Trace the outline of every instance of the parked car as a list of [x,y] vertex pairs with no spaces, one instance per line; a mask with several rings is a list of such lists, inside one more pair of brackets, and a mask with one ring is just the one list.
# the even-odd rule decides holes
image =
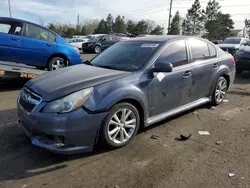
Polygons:
[[116,35],[100,34],[96,34],[98,35],[94,35],[89,41],[82,44],[82,51],[85,52],[93,52],[98,54],[102,51],[108,48],[114,44],[121,40]]
[[136,134],[139,128],[146,127],[169,117],[209,102],[215,105],[222,103],[228,89],[233,84],[235,76],[235,65],[234,58],[229,54],[224,52],[209,41],[198,38],[179,36],[156,36],[152,37],[141,37],[119,42],[109,48],[85,64],[73,66],[54,72],[46,73],[27,82],[20,94],[17,101],[18,116],[25,133],[30,137],[34,145],[59,153],[74,153],[92,151],[96,143],[100,142],[111,148],[119,148],[129,143]]
[[220,44],[217,45],[223,50],[228,52],[233,55],[237,49],[238,49],[242,46],[245,46],[250,45],[250,43],[249,39],[245,38],[235,37],[229,37],[231,38],[227,38]]
[[69,39],[69,43],[74,46],[78,48],[80,51],[82,48],[82,44],[88,41],[88,39],[80,38],[75,38],[70,40]]
[[242,46],[244,47],[240,47],[240,49],[238,49],[234,55],[236,63],[236,73],[239,74],[246,70],[246,71],[250,71],[250,46]]
[[72,46],[56,33],[46,28],[33,23],[22,20],[17,19],[0,17],[0,60],[21,63],[28,65],[36,66],[37,68],[42,69],[54,70],[68,66],[72,65],[81,64],[83,60],[82,59],[77,48]]
[[224,41],[220,40],[212,40],[211,42],[216,45],[219,44],[220,44]]

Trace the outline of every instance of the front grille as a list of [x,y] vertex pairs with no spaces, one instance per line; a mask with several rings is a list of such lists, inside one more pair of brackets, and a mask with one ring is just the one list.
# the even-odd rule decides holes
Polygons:
[[29,112],[30,112],[34,109],[36,105],[34,104],[29,103],[26,101],[21,97],[20,96],[19,103],[22,107],[24,109]]
[[28,89],[29,88],[24,88],[21,92],[19,99],[19,103],[22,108],[28,112],[32,112],[32,111],[42,100],[42,98]]

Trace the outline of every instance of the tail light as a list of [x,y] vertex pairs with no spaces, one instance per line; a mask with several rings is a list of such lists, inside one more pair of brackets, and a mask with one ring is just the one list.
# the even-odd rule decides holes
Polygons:
[[79,48],[76,47],[77,52],[80,54],[80,52]]
[[235,59],[236,58],[232,57],[232,63],[235,64]]

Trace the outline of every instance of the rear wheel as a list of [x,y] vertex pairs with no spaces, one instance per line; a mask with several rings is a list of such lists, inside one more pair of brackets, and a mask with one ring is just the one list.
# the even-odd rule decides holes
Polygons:
[[216,84],[215,89],[212,96],[212,101],[211,101],[213,105],[218,105],[222,103],[226,95],[227,90],[228,88],[228,84],[227,80],[223,77],[219,77],[219,79],[218,79]]
[[53,71],[58,69],[66,67],[66,63],[65,59],[64,59],[60,57],[55,57],[51,59],[49,63],[47,68],[48,68],[49,71]]
[[119,148],[128,144],[133,138],[137,133],[139,128],[140,122],[140,117],[137,109],[132,105],[128,103],[121,103],[112,107],[107,117],[104,121],[100,132],[100,136],[103,143],[107,146],[112,149]]

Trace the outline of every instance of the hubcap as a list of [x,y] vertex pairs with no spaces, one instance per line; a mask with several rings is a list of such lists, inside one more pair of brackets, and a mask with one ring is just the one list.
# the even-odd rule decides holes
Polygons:
[[108,125],[108,136],[110,140],[117,144],[120,144],[125,142],[130,139],[134,132],[136,128],[136,124],[137,122],[135,114],[129,109],[125,108],[116,112],[111,118]]
[[60,60],[55,60],[52,64],[51,69],[54,70],[55,70],[65,67],[65,65],[64,61]]
[[215,98],[218,103],[222,102],[222,101],[225,97],[227,88],[227,84],[225,80],[221,80],[218,84],[216,88],[215,94]]

